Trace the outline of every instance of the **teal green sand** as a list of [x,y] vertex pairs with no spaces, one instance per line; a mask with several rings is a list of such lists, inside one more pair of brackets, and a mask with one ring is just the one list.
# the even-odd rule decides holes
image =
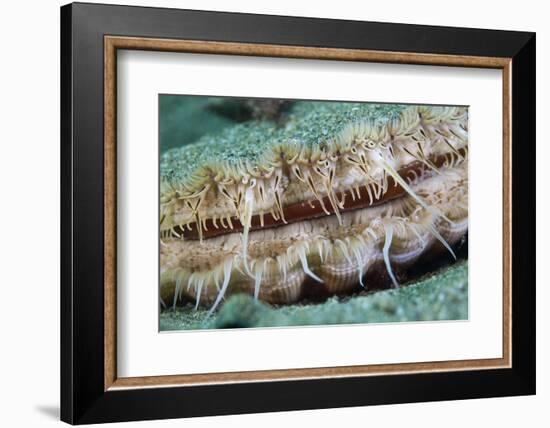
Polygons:
[[232,296],[216,314],[207,319],[208,309],[202,309],[195,311],[190,307],[180,307],[162,312],[160,318],[160,331],[214,328],[272,327],[341,324],[372,323],[455,320],[464,320],[468,318],[468,260],[462,260],[452,265],[426,275],[399,288],[369,293],[361,293],[354,296],[342,298],[334,297],[322,303],[298,304],[276,307],[267,305],[246,295]]

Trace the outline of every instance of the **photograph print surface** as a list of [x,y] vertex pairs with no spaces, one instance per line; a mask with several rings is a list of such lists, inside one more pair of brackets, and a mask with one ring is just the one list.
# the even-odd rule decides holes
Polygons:
[[160,331],[452,320],[468,319],[468,107],[449,106],[172,95],[159,95],[160,197],[159,203],[160,273]]

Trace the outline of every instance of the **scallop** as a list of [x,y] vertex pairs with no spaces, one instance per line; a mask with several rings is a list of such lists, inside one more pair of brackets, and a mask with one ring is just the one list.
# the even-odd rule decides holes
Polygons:
[[[160,297],[165,305],[186,301],[215,310],[231,294],[246,293],[268,303],[283,304],[299,302],[304,296],[346,294],[357,290],[399,285],[397,271],[410,268],[434,251],[447,251],[454,256],[452,246],[468,232],[468,114],[464,107],[396,106],[357,107],[343,103],[325,116],[332,121],[336,113],[343,122],[360,110],[366,115],[339,127],[335,134],[323,133],[323,139],[308,140],[319,124],[312,124],[307,104],[289,127],[275,127],[266,134],[270,140],[266,142],[256,137],[268,129],[251,126],[229,130],[225,136],[187,146],[165,155],[161,164],[161,240],[160,253],[161,275]],[[189,169],[193,161],[201,164],[193,172]],[[244,143],[252,137],[253,151]],[[253,162],[245,157],[260,153]],[[384,268],[386,278],[375,273]],[[302,125],[311,131],[299,134]]]

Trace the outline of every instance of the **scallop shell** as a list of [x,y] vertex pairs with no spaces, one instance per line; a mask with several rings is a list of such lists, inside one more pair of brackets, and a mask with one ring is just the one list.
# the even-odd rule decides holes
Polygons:
[[[302,295],[318,291],[329,295],[348,293],[360,288],[381,287],[376,281],[381,276],[368,274],[385,266],[391,279],[396,283],[392,270],[407,269],[429,253],[448,249],[467,232],[468,225],[467,208],[467,162],[448,175],[436,176],[416,184],[415,191],[426,193],[431,209],[426,209],[419,205],[412,196],[403,197],[377,207],[371,207],[342,214],[341,223],[336,222],[333,215],[268,230],[251,232],[248,238],[246,257],[242,257],[243,238],[237,234],[213,238],[202,242],[167,239],[161,249],[163,272],[161,276],[161,297],[167,304],[183,298],[208,307],[233,293],[247,293],[269,303],[290,303],[298,301]],[[228,259],[230,264],[226,272],[223,265]]]

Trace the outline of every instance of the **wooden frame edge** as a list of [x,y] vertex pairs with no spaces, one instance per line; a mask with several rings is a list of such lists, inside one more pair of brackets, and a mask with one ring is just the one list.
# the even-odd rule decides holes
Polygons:
[[111,36],[107,35],[104,39],[105,43],[115,49],[146,50],[193,53],[218,54],[269,57],[278,57],[304,59],[313,59],[376,62],[404,64],[437,65],[488,68],[504,68],[509,62],[510,58],[457,55],[448,55],[402,52],[339,48],[332,48],[301,46],[227,42],[187,40],[134,37]]
[[109,390],[182,386],[193,386],[217,384],[238,383],[273,381],[289,381],[310,379],[363,377],[381,375],[397,375],[417,373],[459,371],[463,371],[473,369],[496,369],[505,367],[502,359],[485,359],[483,360],[464,360],[437,362],[410,363],[328,367],[297,369],[288,369],[253,371],[196,374],[118,378],[110,385]]
[[[512,360],[511,261],[511,200],[512,182],[511,159],[511,122],[512,104],[511,100],[512,58],[409,53],[350,49],[242,43],[112,36],[106,35],[104,41],[104,261],[104,391],[110,390],[215,384],[329,378],[354,377],[484,369],[510,368]],[[117,49],[144,50],[195,53],[278,57],[427,65],[452,66],[502,69],[503,75],[503,354],[502,358],[431,362],[275,370],[160,376],[116,378],[116,353],[116,55]]]
[[116,201],[117,175],[116,170],[117,166],[116,159],[116,47],[105,39],[104,48],[104,175],[104,389],[107,390],[116,380],[117,361],[116,363],[116,244]]
[[503,219],[503,268],[503,352],[503,358],[507,363],[506,367],[511,369],[512,365],[512,255],[512,177],[513,175],[512,166],[512,61],[510,58],[502,69],[503,93],[503,160]]

